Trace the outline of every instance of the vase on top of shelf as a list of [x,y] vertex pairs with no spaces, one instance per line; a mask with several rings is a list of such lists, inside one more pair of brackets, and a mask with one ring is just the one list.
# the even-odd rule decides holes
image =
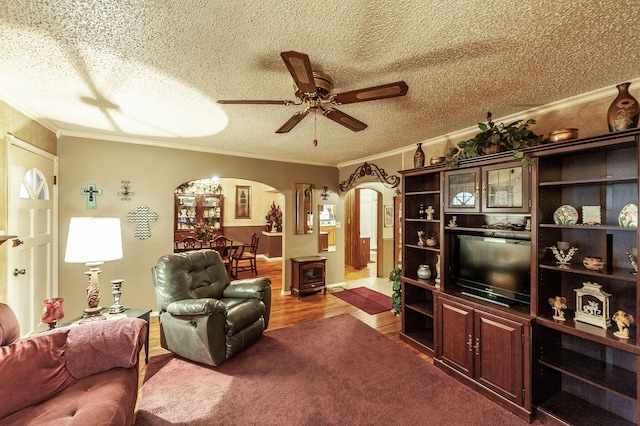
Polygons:
[[632,129],[637,127],[640,114],[640,106],[637,101],[629,92],[630,82],[626,82],[617,85],[618,95],[611,104],[608,110],[607,116],[608,124],[610,132]]
[[424,167],[425,159],[425,155],[421,147],[422,143],[417,143],[417,148],[414,154],[414,166],[415,168]]
[[417,274],[418,278],[423,279],[427,279],[431,278],[432,273],[431,272],[429,265],[425,264],[420,264],[417,270]]

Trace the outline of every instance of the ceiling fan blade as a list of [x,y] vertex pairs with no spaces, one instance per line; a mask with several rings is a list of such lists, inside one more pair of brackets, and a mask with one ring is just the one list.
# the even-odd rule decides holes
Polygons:
[[336,122],[346,127],[355,132],[363,130],[368,126],[366,124],[339,110],[333,108],[323,109],[323,115]]
[[293,51],[287,51],[285,52],[281,52],[281,56],[296,85],[300,91],[306,94],[315,94],[317,91],[309,58],[307,54]]
[[395,97],[404,96],[408,90],[407,84],[403,81],[396,82],[342,93],[334,95],[330,98],[330,102],[337,105],[361,102]]
[[309,111],[308,108],[304,110],[296,113],[282,126],[275,133],[287,133],[292,129],[303,119],[308,115]]
[[272,105],[300,105],[300,103],[296,104],[295,102],[288,100],[282,100],[284,101],[276,100],[218,100],[217,103],[222,104],[249,104]]

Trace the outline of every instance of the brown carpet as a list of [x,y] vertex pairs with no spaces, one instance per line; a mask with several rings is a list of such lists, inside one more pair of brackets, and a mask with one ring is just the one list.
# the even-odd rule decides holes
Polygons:
[[392,301],[391,297],[365,287],[357,287],[357,288],[336,292],[331,294],[372,315],[391,310],[392,308]]
[[350,315],[342,315],[266,332],[254,345],[216,368],[203,367],[170,355],[152,357],[148,366],[136,420],[137,425],[407,425],[523,425],[527,423],[457,381],[435,367]]

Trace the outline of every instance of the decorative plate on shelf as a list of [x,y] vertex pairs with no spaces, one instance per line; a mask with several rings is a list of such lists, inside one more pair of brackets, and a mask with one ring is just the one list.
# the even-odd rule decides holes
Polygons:
[[629,227],[638,228],[638,205],[630,203],[623,207],[620,213],[619,218],[619,222],[620,226],[625,227]]
[[555,211],[553,217],[555,224],[566,225],[575,225],[578,220],[578,213],[576,209],[570,205],[562,205]]

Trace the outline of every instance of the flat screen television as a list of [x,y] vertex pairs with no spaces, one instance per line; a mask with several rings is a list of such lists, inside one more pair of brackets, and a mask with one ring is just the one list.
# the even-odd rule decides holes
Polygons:
[[530,304],[531,243],[527,234],[522,238],[510,237],[506,238],[458,234],[453,238],[452,275],[453,280],[461,289],[463,294],[504,306],[513,306],[517,304]]

